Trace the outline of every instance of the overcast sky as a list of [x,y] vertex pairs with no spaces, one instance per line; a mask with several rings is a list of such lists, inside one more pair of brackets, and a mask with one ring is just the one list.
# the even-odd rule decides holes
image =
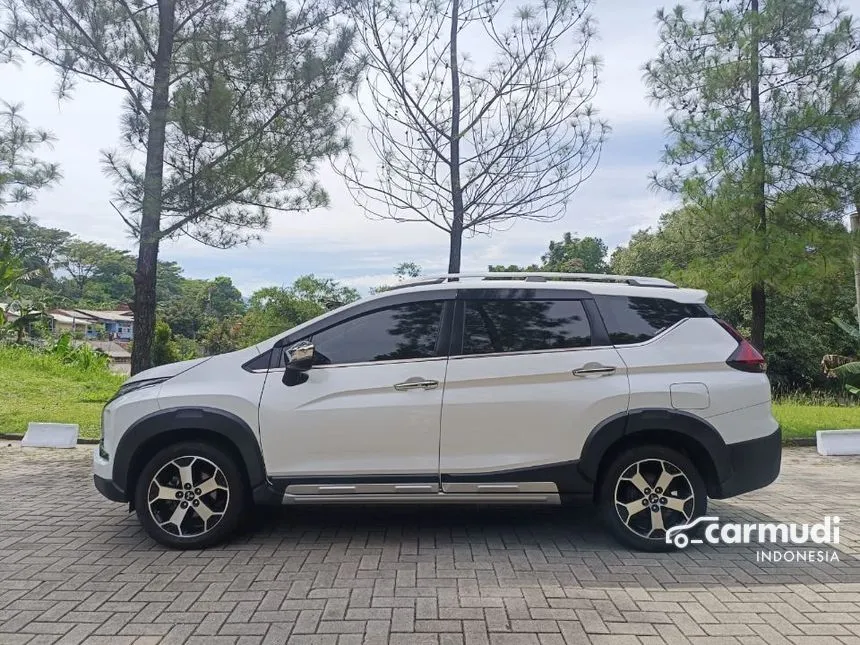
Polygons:
[[[551,239],[559,239],[565,231],[602,237],[611,248],[626,242],[632,232],[650,225],[672,204],[672,196],[651,190],[647,175],[657,167],[665,127],[664,114],[647,100],[641,68],[656,50],[655,11],[666,3],[649,0],[596,0],[594,14],[598,22],[599,38],[593,47],[604,63],[596,105],[613,130],[596,173],[575,195],[564,218],[554,223],[520,222],[508,231],[464,240],[463,270],[486,270],[487,264],[525,264],[537,261]],[[370,221],[354,203],[339,177],[328,171],[320,177],[331,196],[331,207],[306,214],[272,214],[272,226],[259,243],[226,251],[208,248],[186,240],[163,243],[160,258],[179,262],[189,277],[205,278],[228,274],[246,295],[260,286],[288,284],[300,275],[308,273],[345,280],[362,290],[390,279],[393,266],[403,261],[416,261],[428,273],[441,273],[447,266],[447,236],[426,224]],[[72,99],[59,103],[52,92],[56,77],[50,68],[27,64],[21,67],[0,66],[0,99],[24,105],[24,115],[32,125],[47,128],[58,138],[53,150],[43,156],[60,163],[64,178],[59,185],[38,195],[38,200],[26,208],[43,225],[66,229],[85,238],[132,250],[133,244],[110,205],[111,185],[100,169],[100,151],[117,146],[120,91],[81,82]],[[855,14],[860,14],[860,0],[844,2]]]

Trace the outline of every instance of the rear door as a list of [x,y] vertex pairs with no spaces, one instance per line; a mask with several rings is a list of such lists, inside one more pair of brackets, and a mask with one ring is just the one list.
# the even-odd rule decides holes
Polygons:
[[496,492],[518,490],[525,492],[566,492],[561,482],[572,461],[578,459],[589,432],[607,418],[627,412],[629,391],[626,369],[616,350],[609,343],[593,301],[570,290],[538,289],[460,290],[443,400],[440,454],[440,470],[444,490],[451,492]]

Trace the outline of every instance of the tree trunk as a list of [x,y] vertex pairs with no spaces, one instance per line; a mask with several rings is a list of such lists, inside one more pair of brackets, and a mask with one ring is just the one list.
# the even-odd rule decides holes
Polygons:
[[763,275],[759,263],[765,259],[768,252],[767,233],[766,181],[760,97],[760,64],[759,41],[759,0],[751,0],[750,11],[752,15],[750,54],[750,128],[752,152],[752,169],[753,211],[756,233],[759,243],[757,251],[760,255],[756,259],[751,292],[751,302],[752,314],[750,343],[763,353],[765,348],[766,294]]
[[456,218],[454,224],[450,232],[449,258],[448,273],[452,274],[460,272],[462,241],[462,220],[458,229],[457,225]]
[[460,273],[463,227],[464,222],[463,199],[460,177],[460,148],[459,144],[460,108],[460,92],[458,62],[457,58],[458,48],[457,44],[459,23],[459,0],[452,0],[451,28],[450,33],[450,61],[452,92],[452,112],[450,138],[450,182],[452,197],[453,218],[450,232],[449,273]]
[[143,196],[141,210],[139,252],[134,279],[134,336],[131,363],[131,373],[135,374],[150,367],[153,363],[151,353],[155,323],[157,261],[160,236],[160,221],[166,122],[169,103],[169,86],[175,24],[175,0],[158,0],[159,14],[159,37],[154,70],[153,89],[150,109]]
[[854,272],[855,293],[856,307],[856,318],[858,325],[858,329],[860,329],[860,199],[855,205],[856,211],[850,215],[849,225],[849,229],[852,235],[852,256]]

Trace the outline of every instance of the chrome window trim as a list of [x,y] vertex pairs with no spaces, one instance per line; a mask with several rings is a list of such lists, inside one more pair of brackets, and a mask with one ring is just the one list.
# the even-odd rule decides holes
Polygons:
[[596,346],[591,345],[587,346],[572,348],[562,348],[531,350],[526,350],[514,352],[501,352],[474,354],[461,354],[453,355],[449,357],[452,360],[472,359],[489,357],[512,356],[529,355],[586,351],[591,351],[612,348],[612,345],[604,346]]
[[[436,357],[429,357],[414,359],[399,359],[380,361],[370,361],[351,363],[347,363],[323,365],[314,365],[308,372],[320,370],[339,369],[352,367],[400,364],[419,363],[423,363],[437,361],[444,361],[448,360],[448,356],[438,356]],[[277,367],[273,368],[261,368],[258,370],[252,370],[253,373],[282,373],[287,368],[283,367]]]
[[421,363],[439,361],[445,361],[448,357],[444,356],[430,357],[412,359],[400,359],[377,361],[368,361],[352,363],[346,363],[322,365],[314,365],[310,371],[329,369],[336,369],[361,366],[386,365],[413,363]]

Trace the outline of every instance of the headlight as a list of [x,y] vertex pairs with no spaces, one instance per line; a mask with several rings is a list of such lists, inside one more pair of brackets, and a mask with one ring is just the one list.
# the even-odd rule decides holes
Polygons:
[[158,385],[166,381],[172,377],[161,377],[157,378],[147,379],[123,383],[115,395],[111,398],[109,402],[129,393],[148,387]]

